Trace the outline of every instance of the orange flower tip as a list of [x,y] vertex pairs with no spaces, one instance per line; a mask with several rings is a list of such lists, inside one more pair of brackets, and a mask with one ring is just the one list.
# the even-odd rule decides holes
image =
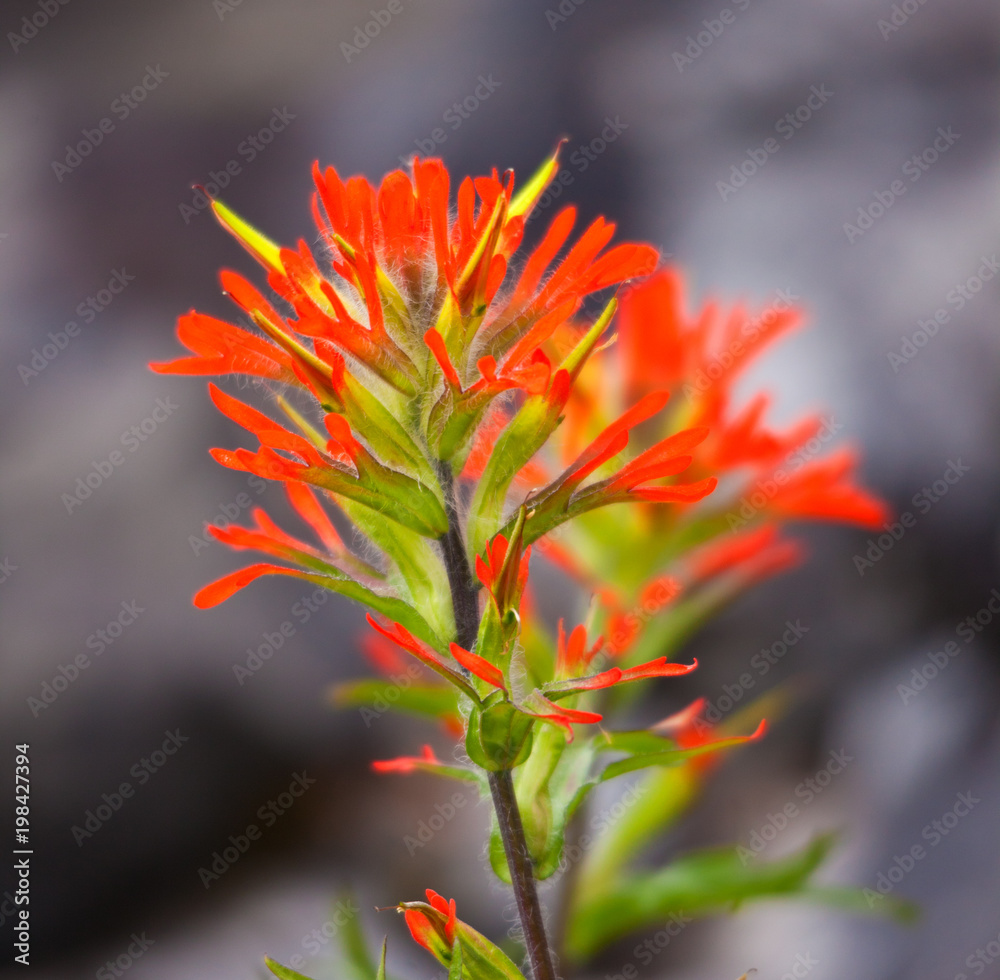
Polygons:
[[391,773],[412,774],[420,763],[440,764],[433,751],[429,745],[424,745],[421,756],[417,757],[406,756],[388,760],[376,760],[371,763],[372,770],[379,773]]
[[758,740],[764,737],[768,730],[768,723],[766,719],[762,719],[759,724],[756,730],[749,736],[749,740]]
[[224,576],[202,588],[193,598],[194,605],[200,609],[211,608],[223,602],[240,590],[261,576],[271,574],[280,574],[308,578],[303,572],[283,566],[266,563],[257,563]]
[[707,698],[701,696],[686,707],[653,725],[650,730],[659,734],[667,735],[684,734],[698,723],[698,719],[707,704]]
[[454,659],[471,673],[490,684],[500,689],[505,689],[505,683],[503,674],[500,669],[482,657],[466,650],[455,643],[450,643],[450,651]]

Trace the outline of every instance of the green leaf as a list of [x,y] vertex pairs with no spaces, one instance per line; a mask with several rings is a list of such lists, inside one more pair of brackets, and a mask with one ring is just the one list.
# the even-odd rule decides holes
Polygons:
[[312,980],[312,979],[296,971],[286,967],[278,963],[269,957],[265,957],[265,964],[272,973],[281,980]]
[[682,857],[661,870],[623,877],[598,892],[577,892],[577,901],[570,913],[567,935],[567,954],[574,961],[584,960],[616,939],[662,920],[672,912],[693,917],[730,909],[747,900],[796,894],[804,891],[810,877],[826,856],[832,845],[832,837],[825,836],[815,840],[802,850],[788,857],[768,863],[744,860],[739,849],[727,848],[698,852]]
[[300,577],[317,585],[342,594],[399,623],[416,636],[436,649],[442,649],[444,643],[417,610],[399,598],[378,594],[352,579],[337,579],[327,576],[311,575],[305,574]]
[[[420,942],[448,970],[450,980],[460,975],[464,980],[525,980],[524,976],[502,950],[460,919],[455,921],[454,941],[449,945],[446,941],[446,916],[437,909],[424,902],[404,902],[399,905],[400,910],[417,910],[426,919],[431,927],[426,934],[427,942]],[[455,965],[455,959],[460,960],[459,966]]]
[[220,201],[212,199],[212,209],[218,221],[240,242],[243,247],[269,270],[284,274],[284,268],[280,258],[280,247],[266,237]]
[[447,518],[439,500],[429,488],[406,475],[383,465],[362,447],[357,452],[357,465],[359,476],[332,465],[312,466],[300,475],[303,480],[339,496],[351,499],[426,537],[438,539],[447,529]]
[[589,774],[596,751],[595,739],[579,737],[572,743],[566,744],[563,732],[553,726],[541,726],[539,738],[544,731],[549,738],[562,740],[564,746],[548,786],[551,802],[552,817],[544,851],[536,862],[536,876],[543,880],[556,873],[562,861],[566,830],[575,815],[596,783]]
[[376,974],[376,980],[386,980],[386,970],[385,965],[387,949],[387,937],[384,937],[381,949],[379,965]]
[[677,747],[672,740],[647,729],[604,733],[599,740],[599,748],[605,751],[623,751],[634,755],[639,754],[650,754],[664,751]]
[[[526,840],[538,878],[539,864],[546,855],[551,837],[554,806],[551,791],[551,782],[566,746],[565,735],[554,726],[540,725],[535,735],[530,755],[514,776],[515,789]],[[499,841],[499,829],[494,825],[493,832]]]
[[381,513],[338,495],[337,503],[354,524],[382,551],[391,559],[398,573],[397,581],[393,583],[403,593],[403,585],[414,607],[423,611],[428,622],[439,637],[442,645],[432,644],[440,653],[447,653],[447,642],[455,636],[455,626],[446,571],[437,546],[425,537],[386,518]]
[[510,217],[528,214],[549,184],[558,170],[558,155],[563,142],[560,142],[555,151],[533,174],[523,186],[513,195],[508,212]]
[[591,355],[617,309],[617,298],[613,297],[606,305],[597,319],[591,327],[580,339],[561,364],[560,368],[568,371],[574,381]]
[[803,899],[816,902],[852,913],[888,916],[904,924],[912,924],[919,920],[921,913],[920,906],[909,900],[889,895],[882,895],[876,892],[872,895],[870,889],[836,886],[813,886],[802,891],[801,895]]
[[711,754],[747,743],[747,737],[738,736],[728,739],[724,739],[685,749],[675,748],[635,755],[609,764],[600,775],[601,781],[607,781],[623,774],[652,766],[677,766],[695,757]]
[[[356,914],[347,916],[344,924],[340,927],[339,942],[351,971],[357,980],[371,980],[377,969],[362,928],[362,916]],[[341,904],[353,909],[356,905],[354,894],[350,891],[343,891],[339,897]],[[383,941],[382,952],[383,965],[379,973],[384,975],[385,940]]]
[[[332,700],[336,707],[373,707],[377,710],[394,710],[413,715],[436,718],[458,713],[458,696],[455,688],[437,685],[415,684],[405,687],[389,679],[371,678],[339,684],[332,688]],[[379,707],[380,700],[386,707]]]
[[581,891],[598,893],[610,881],[622,874],[626,866],[653,840],[657,838],[686,811],[697,795],[699,777],[687,767],[672,768],[662,767],[650,771],[625,791],[633,800],[618,818],[607,823],[585,856],[579,871],[577,887]]
[[514,963],[502,950],[481,934],[460,920],[456,929],[457,945],[461,944],[462,976],[467,980],[525,980],[524,976]]
[[470,558],[483,553],[487,542],[499,529],[510,485],[515,475],[545,443],[558,424],[558,413],[545,395],[529,396],[498,438],[474,494],[470,507],[468,526],[468,546]]
[[[536,730],[535,745],[529,758],[515,775],[516,790],[527,842],[533,859],[536,879],[544,880],[560,870],[567,828],[597,780],[587,778],[595,752],[592,739],[579,738],[567,744],[564,733],[555,726],[543,725]],[[494,817],[492,822],[489,852],[491,866],[501,881],[510,885],[510,876],[501,836]]]
[[451,962],[448,972],[448,980],[462,980],[463,976],[463,965],[462,942],[456,942],[452,949]]
[[404,427],[384,404],[382,399],[373,394],[347,371],[344,375],[344,388],[340,391],[344,401],[345,415],[354,431],[365,439],[374,454],[389,467],[395,467],[409,472],[423,484],[432,489],[438,500],[442,499],[437,477],[430,463]]

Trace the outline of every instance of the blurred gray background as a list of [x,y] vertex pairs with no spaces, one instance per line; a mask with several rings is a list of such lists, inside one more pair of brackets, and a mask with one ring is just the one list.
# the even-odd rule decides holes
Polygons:
[[[765,849],[772,858],[833,827],[843,836],[824,880],[872,888],[966,792],[979,801],[894,887],[925,908],[917,928],[776,901],[687,928],[648,964],[634,957],[640,935],[607,952],[588,975],[613,977],[631,963],[643,978],[785,977],[930,980],[999,975],[1000,885],[997,629],[987,605],[999,584],[997,507],[998,377],[998,7],[986,0],[875,0],[651,2],[340,2],[44,0],[3,4],[0,49],[0,413],[0,651],[4,786],[16,743],[30,742],[33,773],[33,975],[48,978],[94,976],[120,956],[131,980],[260,977],[264,951],[320,978],[339,976],[332,904],[342,887],[355,887],[371,937],[387,934],[397,976],[432,977],[439,972],[390,914],[369,911],[433,888],[458,899],[460,915],[489,935],[503,935],[512,914],[506,893],[491,883],[480,846],[488,811],[469,802],[434,840],[411,855],[404,842],[455,790],[426,778],[375,778],[367,761],[448,740],[413,723],[328,710],[323,688],[366,671],[356,646],[362,616],[337,599],[309,612],[299,584],[268,580],[207,614],[189,605],[194,590],[243,560],[217,543],[199,544],[203,524],[249,497],[282,518],[281,496],[211,462],[206,447],[235,444],[234,429],[212,409],[202,380],[151,375],[145,363],[178,355],[173,321],[190,307],[230,318],[215,275],[222,265],[256,274],[253,264],[195,203],[193,187],[230,166],[221,198],[276,240],[312,239],[309,168],[314,159],[375,179],[433,141],[455,176],[513,166],[522,180],[564,135],[565,199],[618,222],[621,236],[649,240],[688,272],[692,304],[710,295],[768,305],[782,289],[807,308],[811,326],[776,348],[743,385],[773,389],[777,422],[820,408],[864,451],[863,477],[915,523],[861,575],[854,558],[869,549],[869,534],[846,528],[809,529],[810,564],[747,595],[691,645],[704,666],[691,678],[655,689],[636,714],[650,721],[704,693],[712,702],[798,619],[809,631],[754,690],[799,677],[801,701],[762,744],[731,759],[663,851],[751,838],[841,749],[853,760]],[[198,872],[253,822],[264,834],[208,888]],[[241,686],[231,669],[289,621],[283,647]],[[72,832],[126,780],[135,792],[87,839]],[[553,613],[578,616],[565,582],[541,567],[535,576]],[[913,697],[899,690],[951,641],[960,651]],[[108,473],[88,498],[68,507],[65,496],[98,465]],[[277,801],[301,772],[315,781],[287,811]],[[9,916],[2,917],[2,970],[13,970]],[[363,48],[354,41],[375,10],[385,22]],[[581,150],[611,125],[617,137],[589,159]],[[172,755],[155,756],[170,731],[185,739]],[[941,496],[932,487],[949,470],[963,473]],[[63,683],[81,653],[91,665]]]

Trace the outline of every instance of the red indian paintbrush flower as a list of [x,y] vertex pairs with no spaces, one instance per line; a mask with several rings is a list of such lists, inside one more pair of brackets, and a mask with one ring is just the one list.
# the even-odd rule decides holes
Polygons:
[[[527,566],[503,565],[505,542],[512,533],[508,498],[515,480],[558,427],[577,379],[613,317],[614,299],[594,322],[582,317],[582,303],[590,294],[653,271],[657,252],[645,244],[609,245],[615,227],[598,217],[565,252],[576,217],[573,207],[559,211],[535,250],[512,272],[527,217],[559,167],[555,155],[515,194],[512,172],[462,180],[452,211],[449,174],[440,160],[414,158],[411,174],[394,171],[376,188],[359,176],[344,181],[333,168],[314,168],[313,212],[323,249],[317,256],[303,240],[294,250],[276,246],[217,200],[211,204],[218,219],[264,268],[273,301],[236,272],[222,272],[222,286],[250,324],[239,327],[193,311],[180,319],[177,334],[193,355],[152,366],[162,373],[244,374],[285,390],[277,399],[282,423],[211,385],[215,406],[257,439],[257,448],[213,449],[214,459],[228,467],[286,483],[293,508],[319,540],[321,548],[287,534],[259,510],[253,528],[213,527],[212,534],[234,547],[259,550],[288,564],[258,563],[201,589],[194,601],[204,608],[222,601],[262,574],[294,575],[357,599],[445,658],[457,634],[440,543],[463,522],[468,555],[495,604],[515,605]],[[710,476],[688,485],[674,482],[705,435],[702,429],[674,434],[604,480],[591,478],[627,443],[629,429],[663,410],[667,394],[657,390],[626,410],[550,484],[536,489],[519,531],[518,561],[525,545],[577,514],[622,501],[697,501],[715,486]],[[381,555],[365,561],[345,545],[324,508],[334,503]],[[471,498],[458,516],[454,488],[475,449],[479,457]],[[553,357],[549,341],[556,334],[573,337],[563,354]],[[491,433],[493,446],[482,446],[481,433]]]

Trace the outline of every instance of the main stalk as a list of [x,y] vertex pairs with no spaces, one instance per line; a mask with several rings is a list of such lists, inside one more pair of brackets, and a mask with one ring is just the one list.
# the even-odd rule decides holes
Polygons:
[[[488,778],[525,942],[535,980],[557,980],[535,881],[532,858],[529,852],[510,770],[489,773]],[[448,464],[440,464],[439,477],[444,494],[450,530],[439,540],[443,550],[455,615],[458,644],[471,651],[475,644],[479,630],[478,591],[473,581],[455,505],[453,481]]]

